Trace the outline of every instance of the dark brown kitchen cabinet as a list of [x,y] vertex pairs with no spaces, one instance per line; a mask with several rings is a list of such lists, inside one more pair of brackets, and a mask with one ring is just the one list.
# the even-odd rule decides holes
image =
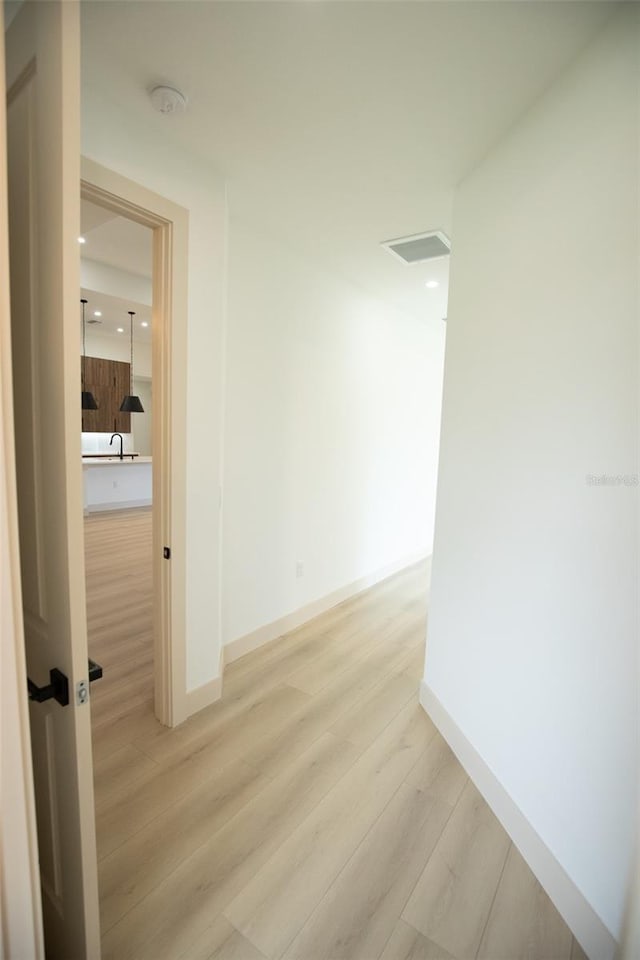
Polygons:
[[114,370],[115,393],[116,401],[114,405],[115,431],[122,433],[131,433],[131,414],[128,412],[120,412],[119,408],[125,396],[130,395],[130,364],[125,362],[113,362]]
[[98,405],[98,410],[82,410],[82,428],[83,432],[131,433],[131,413],[121,413],[119,409],[125,396],[129,394],[130,384],[130,363],[99,358],[85,357],[85,390],[92,392]]

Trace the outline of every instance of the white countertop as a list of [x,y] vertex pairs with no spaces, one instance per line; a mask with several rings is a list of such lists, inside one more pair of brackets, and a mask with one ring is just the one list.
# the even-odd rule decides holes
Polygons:
[[138,464],[148,464],[152,463],[152,456],[137,456],[133,458],[125,453],[122,461],[117,455],[113,457],[97,457],[89,455],[83,455],[82,460],[83,467],[110,466],[134,466]]

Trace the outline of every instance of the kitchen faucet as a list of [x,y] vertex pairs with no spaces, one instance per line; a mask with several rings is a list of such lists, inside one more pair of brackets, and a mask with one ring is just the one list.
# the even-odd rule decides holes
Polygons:
[[111,437],[110,441],[110,445],[112,445],[114,438],[118,437],[120,441],[119,459],[123,461],[123,436],[119,433],[114,433]]

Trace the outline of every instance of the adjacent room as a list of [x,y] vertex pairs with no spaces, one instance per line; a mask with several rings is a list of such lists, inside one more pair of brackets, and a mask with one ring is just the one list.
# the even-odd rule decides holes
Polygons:
[[[88,653],[103,673],[92,689],[92,726],[96,758],[100,755],[101,739],[122,715],[125,702],[129,710],[151,710],[154,696],[153,655],[152,512],[152,237],[149,229],[82,198],[80,243],[81,292],[82,459],[86,554]],[[112,781],[127,774],[127,754],[111,758],[110,775]]]

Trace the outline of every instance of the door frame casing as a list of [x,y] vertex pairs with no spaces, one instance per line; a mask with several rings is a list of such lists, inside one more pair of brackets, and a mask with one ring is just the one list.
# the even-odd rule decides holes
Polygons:
[[[153,473],[153,503],[154,683],[156,716],[165,726],[173,727],[183,721],[190,713],[186,688],[186,457],[187,395],[188,237],[189,216],[187,210],[125,177],[83,156],[81,160],[81,197],[151,229],[153,237],[152,324],[152,373],[154,412],[152,434]],[[164,547],[170,548],[170,559],[164,559]]]

